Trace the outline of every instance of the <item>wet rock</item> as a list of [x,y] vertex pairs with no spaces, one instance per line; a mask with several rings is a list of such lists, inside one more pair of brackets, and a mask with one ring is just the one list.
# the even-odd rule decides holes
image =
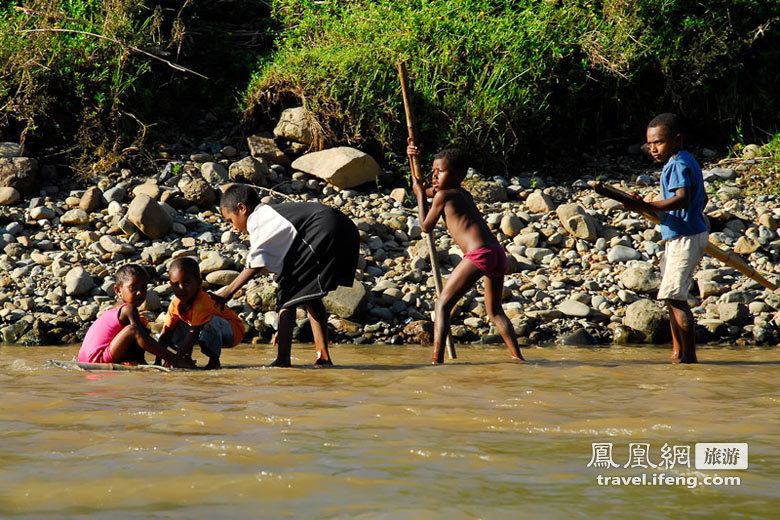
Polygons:
[[74,296],[81,296],[91,291],[96,286],[92,277],[82,266],[77,266],[70,269],[65,276],[65,291],[67,295]]
[[296,108],[285,109],[281,114],[279,121],[274,129],[274,136],[306,144],[312,144],[315,136],[314,126],[315,124],[313,116],[303,107],[294,107]]
[[339,286],[336,290],[329,293],[323,298],[323,302],[327,311],[331,314],[347,319],[351,319],[360,316],[366,309],[368,301],[368,292],[362,282],[355,280],[351,287],[347,287]]
[[129,207],[127,213],[127,219],[143,233],[149,237],[154,239],[161,238],[169,233],[172,229],[173,221],[168,212],[164,210],[160,204],[146,194],[140,194],[134,198]]
[[426,320],[416,320],[405,325],[401,333],[402,336],[406,342],[420,344],[424,346],[432,344],[434,331],[433,322]]
[[650,343],[662,343],[667,341],[670,336],[668,313],[655,302],[647,299],[641,299],[629,305],[626,309],[626,313],[623,319],[623,324],[640,333],[643,341]]
[[595,219],[585,212],[583,208],[576,204],[565,204],[558,207],[556,211],[562,225],[567,232],[577,238],[593,241],[597,240],[597,228]]
[[381,172],[379,165],[372,157],[359,150],[348,147],[337,147],[305,155],[295,160],[292,164],[292,168],[305,172],[321,179],[336,187],[343,189],[360,185],[369,182],[373,182]]

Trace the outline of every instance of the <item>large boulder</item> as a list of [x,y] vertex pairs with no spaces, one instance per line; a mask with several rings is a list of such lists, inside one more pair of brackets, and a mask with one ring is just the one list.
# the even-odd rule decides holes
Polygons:
[[9,187],[16,188],[21,194],[29,194],[33,193],[39,189],[38,174],[38,163],[34,158],[20,157],[14,157],[6,158],[0,158],[0,187]]
[[271,164],[278,164],[287,167],[291,166],[291,160],[278,146],[273,136],[269,134],[265,135],[261,134],[248,137],[247,140],[250,153],[254,158],[261,158]]
[[663,343],[668,341],[670,337],[670,333],[668,313],[653,300],[645,299],[641,299],[636,301],[627,307],[625,316],[623,319],[623,324],[639,333],[639,337],[645,342],[650,343]]
[[330,184],[341,189],[350,188],[368,182],[373,182],[381,172],[379,164],[370,156],[359,150],[348,147],[336,147],[330,149],[312,153],[303,156],[292,162],[292,168],[302,171],[324,180]]
[[651,265],[635,265],[627,267],[621,274],[619,279],[627,289],[637,292],[646,293],[653,293],[657,292],[660,286],[660,275]]
[[368,298],[368,292],[361,281],[355,280],[351,287],[340,286],[335,290],[330,292],[323,298],[323,302],[327,311],[342,318],[349,319],[361,315],[365,310]]
[[570,234],[578,238],[593,241],[597,240],[597,228],[595,219],[585,212],[583,208],[576,204],[565,204],[558,207],[556,212],[564,228]]
[[133,199],[128,208],[127,215],[127,219],[139,229],[143,233],[149,237],[154,239],[161,238],[171,232],[173,224],[173,220],[167,211],[155,200],[145,194],[140,194]]
[[261,158],[247,157],[231,164],[229,168],[229,176],[230,180],[236,182],[253,184],[263,186],[266,184],[266,180],[270,172],[269,166],[265,160]]
[[314,140],[315,133],[314,128],[315,124],[312,115],[303,107],[297,107],[284,110],[274,130],[274,136],[305,144],[311,144]]
[[201,178],[197,178],[190,180],[183,178],[178,184],[179,189],[186,200],[202,208],[208,207],[216,203],[218,199],[217,193],[205,179]]

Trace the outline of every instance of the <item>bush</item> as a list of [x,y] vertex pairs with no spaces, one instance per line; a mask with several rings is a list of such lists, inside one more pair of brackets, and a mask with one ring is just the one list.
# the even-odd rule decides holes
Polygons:
[[543,158],[553,144],[590,148],[615,135],[638,139],[647,121],[657,112],[675,110],[708,126],[730,131],[739,120],[776,126],[778,102],[774,93],[778,64],[780,3],[749,0],[699,2],[692,0],[612,0],[589,2],[532,0],[348,1],[275,0],[272,12],[282,27],[274,56],[257,72],[244,97],[246,121],[250,124],[275,115],[281,106],[300,102],[316,113],[323,130],[319,144],[346,143],[384,150],[402,150],[405,130],[396,66],[400,59],[408,60],[414,93],[414,110],[423,142],[431,149],[453,144],[511,163]]

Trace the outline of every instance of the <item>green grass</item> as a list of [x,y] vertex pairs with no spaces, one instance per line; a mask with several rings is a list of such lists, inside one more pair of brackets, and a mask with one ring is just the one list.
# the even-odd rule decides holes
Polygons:
[[415,95],[414,108],[424,143],[436,149],[454,143],[485,157],[495,157],[509,163],[549,157],[558,144],[594,149],[607,134],[639,137],[644,124],[657,112],[673,109],[700,120],[702,129],[714,123],[728,130],[748,116],[777,124],[774,74],[780,62],[777,49],[780,3],[743,0],[700,2],[691,0],[521,1],[454,0],[430,1],[345,1],[275,0],[272,11],[283,28],[277,40],[277,53],[257,72],[244,97],[247,122],[275,116],[281,106],[301,102],[316,113],[323,127],[321,145],[339,141],[381,150],[402,150],[405,133],[396,64],[401,59],[408,60]]

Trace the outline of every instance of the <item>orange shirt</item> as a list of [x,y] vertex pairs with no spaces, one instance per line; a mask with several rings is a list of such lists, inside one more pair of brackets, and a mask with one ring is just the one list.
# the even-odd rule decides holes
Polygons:
[[167,329],[172,329],[179,320],[183,321],[189,325],[194,326],[202,326],[209,322],[214,315],[219,316],[228,321],[233,332],[233,346],[239,343],[243,338],[245,330],[242,322],[236,313],[227,307],[221,310],[214,300],[201,288],[188,312],[181,313],[182,302],[178,297],[174,297],[169,306],[164,326]]

